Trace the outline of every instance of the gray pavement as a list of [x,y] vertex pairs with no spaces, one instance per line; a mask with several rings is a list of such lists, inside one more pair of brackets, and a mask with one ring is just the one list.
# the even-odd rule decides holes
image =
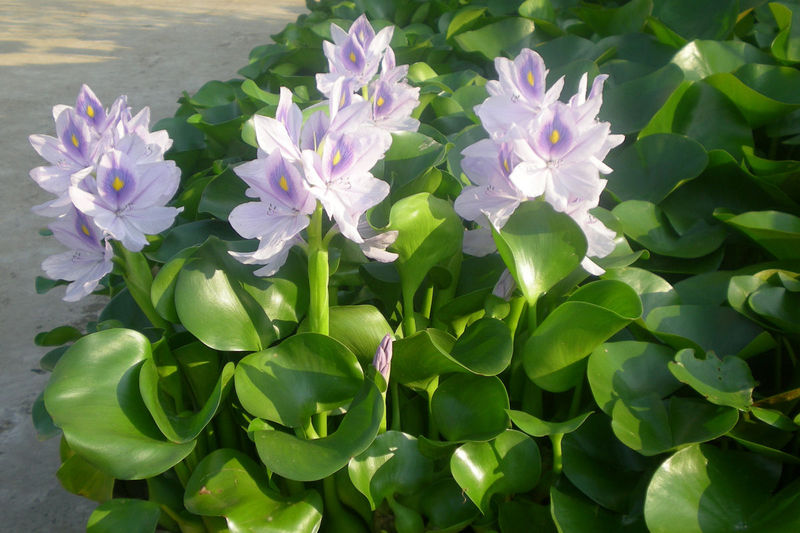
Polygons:
[[73,304],[61,301],[63,287],[44,295],[35,295],[34,278],[41,274],[40,263],[49,255],[63,250],[53,239],[40,237],[36,232],[50,221],[30,213],[30,207],[51,198],[28,177],[28,170],[44,163],[26,141],[30,133],[56,134],[50,109],[56,104],[73,105],[81,83],[87,83],[107,106],[120,94],[127,94],[134,113],[148,104],[153,122],[173,114],[182,90],[194,92],[207,80],[236,78],[236,69],[246,64],[249,51],[305,11],[303,0],[157,0],[0,0],[0,171],[0,511],[3,532],[82,532],[95,504],[63,490],[54,476],[59,465],[58,438],[38,443],[30,419],[30,406],[46,383],[47,375],[37,372],[39,359],[47,350],[33,345],[34,334],[66,323],[82,328],[104,306],[103,298],[92,297]]

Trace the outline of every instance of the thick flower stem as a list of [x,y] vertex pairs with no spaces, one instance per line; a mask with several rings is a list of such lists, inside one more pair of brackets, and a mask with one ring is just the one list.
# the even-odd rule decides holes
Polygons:
[[553,463],[552,470],[553,478],[557,477],[562,472],[562,442],[564,434],[562,433],[558,433],[550,435],[553,451]]
[[111,241],[115,254],[123,268],[123,277],[131,295],[150,322],[157,328],[170,329],[170,324],[157,313],[152,303],[151,296],[152,275],[148,261],[141,252],[132,252],[128,250],[118,241]]
[[416,324],[414,314],[414,297],[415,291],[413,288],[409,288],[405,283],[402,286],[403,310],[403,320],[402,324],[404,337],[408,337],[416,333]]
[[309,248],[308,254],[309,266],[309,281],[310,295],[309,320],[311,332],[327,335],[329,331],[329,296],[328,287],[329,269],[327,244],[323,241],[321,232],[322,228],[322,205],[318,202],[316,210],[313,214],[308,228]]

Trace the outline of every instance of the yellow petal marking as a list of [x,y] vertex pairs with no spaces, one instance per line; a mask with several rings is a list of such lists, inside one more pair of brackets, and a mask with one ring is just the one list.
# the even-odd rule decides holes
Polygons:
[[527,76],[527,80],[530,86],[533,87],[535,82],[534,76],[533,75],[531,71],[528,71]]
[[509,164],[507,159],[504,159],[503,164],[506,171],[506,172],[510,172]]
[[554,129],[551,133],[549,137],[551,144],[555,144],[559,141],[560,137],[560,132],[556,129]]
[[384,97],[378,97],[377,102],[376,102],[378,107],[381,107],[385,102],[383,98]]
[[86,112],[89,117],[90,118],[94,118],[95,114],[95,112],[92,106],[91,105],[87,105],[86,110]]
[[75,134],[72,134],[71,137],[71,141],[72,143],[76,148],[79,147],[79,141]]
[[354,53],[354,52],[351,51],[349,55],[349,58],[351,62],[355,64],[356,62],[356,57]]
[[90,232],[88,228],[85,224],[81,224],[80,228],[81,230],[86,236],[90,236]]
[[124,181],[118,176],[115,176],[115,177],[112,183],[112,186],[115,191],[119,192],[125,185]]
[[341,154],[339,150],[337,150],[334,156],[332,161],[332,165],[335,166],[341,161]]
[[285,176],[282,175],[280,179],[279,184],[280,188],[286,192],[290,191],[289,190],[289,186]]

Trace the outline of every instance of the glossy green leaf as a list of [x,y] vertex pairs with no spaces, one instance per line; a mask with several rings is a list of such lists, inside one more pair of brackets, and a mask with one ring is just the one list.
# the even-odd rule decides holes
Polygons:
[[100,503],[111,500],[113,496],[114,478],[108,474],[100,470],[81,456],[70,451],[71,455],[65,459],[57,471],[56,476],[63,487],[69,492]]
[[672,134],[654,134],[642,138],[623,149],[613,151],[605,161],[614,171],[609,180],[608,189],[621,200],[642,200],[657,204],[684,182],[698,176],[708,164],[708,157],[703,147],[695,141],[684,136]]
[[636,291],[642,302],[642,316],[646,316],[653,308],[668,305],[674,305],[680,303],[679,295],[668,282],[659,276],[647,270],[633,267],[625,267],[607,270],[602,276],[603,279],[610,279],[624,282]]
[[758,289],[749,296],[747,302],[753,312],[759,315],[782,330],[794,333],[800,333],[800,294],[788,291],[782,287],[772,287],[766,286]]
[[595,504],[579,494],[574,489],[568,492],[556,486],[550,486],[550,505],[553,518],[560,532],[581,533],[593,533],[599,531],[612,531],[622,533],[644,533],[643,524],[626,516],[613,513]]
[[738,12],[738,2],[734,0],[709,0],[700,4],[687,0],[658,0],[654,2],[655,6],[653,14],[671,28],[686,39],[724,39],[728,37],[734,26]]
[[694,305],[720,305],[726,302],[729,282],[732,277],[732,272],[728,271],[716,271],[697,275],[682,280],[675,284],[674,290],[680,298],[680,303]]
[[[641,130],[650,120],[682,82],[684,77],[680,68],[673,64],[668,64],[660,69],[648,74],[606,89],[603,95],[603,105],[598,118],[611,122],[611,128],[614,133],[632,133]],[[609,165],[616,170],[615,166]]]
[[771,63],[770,58],[751,44],[739,41],[696,40],[689,43],[680,50],[671,61],[682,69],[687,80],[692,81],[697,81],[715,74],[735,71],[740,67],[748,63]]
[[433,461],[420,453],[416,437],[397,431],[387,431],[376,438],[367,450],[350,460],[348,468],[349,476],[354,485],[368,500],[373,511],[386,498],[397,494],[406,495],[416,493],[432,481]]
[[640,30],[653,8],[653,0],[635,0],[618,7],[607,7],[585,4],[575,8],[576,13],[580,19],[587,23],[594,32],[600,35],[608,35],[632,33]]
[[687,444],[705,442],[715,439],[725,434],[733,428],[738,420],[738,413],[735,408],[715,406],[701,400],[673,397],[668,400],[660,400],[656,394],[649,394],[628,402],[619,401],[615,403],[612,412],[612,429],[619,440],[632,449],[646,456],[657,455]]
[[[147,255],[156,261],[163,263],[170,261],[174,258],[184,254],[187,248],[196,247],[202,244],[212,235],[224,240],[232,241],[241,240],[240,236],[235,232],[227,221],[211,220],[201,220],[176,226],[167,232],[159,248],[153,253]],[[244,197],[241,202],[245,202]]]
[[385,156],[385,175],[392,185],[393,191],[408,184],[427,171],[443,157],[444,147],[433,139],[421,133],[415,132],[402,132],[393,134],[391,146]]
[[478,19],[483,15],[487,8],[485,7],[466,7],[455,14],[447,28],[446,38],[448,39],[454,35],[462,32],[469,28]]
[[86,528],[87,533],[142,533],[155,532],[161,511],[158,505],[150,501],[134,499],[118,498],[106,502],[97,507],[90,516]]
[[455,42],[460,49],[466,52],[472,52],[480,54],[490,60],[502,55],[504,51],[511,51],[515,54],[525,46],[526,39],[533,33],[534,29],[533,21],[517,17],[512,17],[490,24],[479,29],[458,34],[454,38]]
[[426,329],[406,338],[396,340],[393,344],[393,354],[391,379],[395,380],[404,385],[420,390],[425,390],[431,382],[437,379],[439,375],[451,372],[459,372],[463,370],[462,366],[452,359],[449,354],[456,340],[449,334],[437,329]]
[[685,349],[678,352],[675,356],[675,361],[669,364],[670,372],[680,381],[690,386],[712,403],[718,405],[734,407],[741,410],[746,410],[752,403],[752,393],[755,386],[755,381],[746,362],[738,357],[730,355],[721,360],[713,351],[706,353],[704,360],[695,356],[694,350]]
[[[355,354],[363,366],[370,364],[373,359],[377,347],[385,335],[394,332],[378,309],[369,305],[354,305],[350,306],[330,306],[329,327],[329,336],[343,344]],[[308,324],[305,320],[301,326],[300,331],[308,331]]]
[[451,350],[451,358],[472,373],[486,376],[497,375],[510,365],[513,349],[513,344],[510,330],[504,322],[493,318],[482,318],[470,324],[456,341]]
[[612,212],[622,223],[626,235],[655,253],[672,257],[685,258],[698,258],[709,254],[718,248],[726,237],[725,227],[718,225],[711,226],[701,221],[694,226],[692,230],[679,235],[671,228],[662,210],[656,205],[647,201],[635,200],[630,200],[617,205]]
[[45,390],[45,404],[54,421],[62,430],[71,448],[102,470],[119,479],[140,479],[158,474],[172,467],[192,451],[194,443],[174,444],[167,441],[158,429],[141,398],[139,390],[139,374],[142,364],[150,355],[150,343],[142,334],[131,330],[111,329],[89,335],[76,342],[59,361]]
[[347,464],[351,458],[365,451],[375,439],[384,414],[384,402],[382,394],[386,386],[380,373],[370,371],[360,391],[351,404],[335,432],[327,437],[311,440],[301,439],[290,434],[274,430],[257,431],[253,434],[260,459],[270,470],[284,477],[300,481],[311,481],[321,479],[333,474]]
[[800,218],[787,213],[776,211],[752,211],[729,218],[723,218],[724,222],[744,233],[779,259],[800,259]]
[[523,356],[525,371],[530,378],[545,390],[562,391],[575,386],[575,376],[569,375],[562,376],[558,374],[588,356],[594,349],[632,321],[640,316],[642,309],[639,297],[627,284],[613,280],[601,280],[581,287],[567,301],[556,308],[536,329],[525,345]]
[[579,227],[569,216],[555,211],[550,205],[542,201],[534,201],[520,204],[500,232],[494,232],[495,242],[506,265],[531,306],[536,302],[538,298],[571,272],[579,265],[586,252],[586,239]]
[[774,490],[780,471],[777,464],[751,453],[721,450],[709,445],[688,447],[674,454],[656,472],[648,488],[644,511],[648,527],[654,533],[672,533],[678,531],[689,533],[725,533],[736,530],[770,533],[791,532],[800,525],[800,516],[796,512],[797,499],[800,495],[796,484],[775,495],[769,494]]
[[565,434],[573,432],[581,426],[593,412],[588,412],[565,421],[559,422],[546,421],[532,415],[523,411],[508,410],[508,414],[513,423],[523,431],[528,434],[535,437],[541,437],[558,434]]
[[253,351],[269,345],[277,336],[272,324],[259,300],[268,298],[269,281],[254,277],[249,268],[230,256],[226,247],[222,241],[212,238],[197,250],[178,275],[175,290],[175,306],[182,324],[199,339],[214,349],[236,351]]
[[771,49],[772,54],[778,59],[790,62],[796,62],[800,61],[800,10],[795,6],[776,2],[772,2],[768,5],[778,25],[779,31],[772,42]]
[[721,73],[708,77],[707,82],[730,98],[739,109],[752,127],[758,127],[778,119],[800,108],[800,73],[796,69],[777,66],[748,63],[732,73]]
[[51,417],[47,411],[44,402],[44,394],[42,390],[39,394],[33,404],[31,411],[32,420],[37,436],[37,440],[46,440],[55,436],[60,432],[59,428],[55,425]]
[[681,386],[669,371],[668,364],[673,360],[674,350],[662,345],[638,341],[623,341],[603,344],[591,353],[587,369],[587,377],[597,405],[609,415],[618,401],[630,401],[652,393],[661,398],[665,398]]
[[398,237],[390,249],[400,255],[395,263],[403,284],[409,290],[416,290],[430,269],[437,264],[460,252],[463,233],[463,227],[460,219],[453,209],[450,203],[426,193],[421,193],[401,199],[392,206],[389,228],[399,232]]
[[556,533],[556,529],[551,516],[549,506],[533,503],[520,498],[499,503],[498,516],[498,523],[501,533],[523,533],[529,531],[535,531],[538,533]]
[[322,499],[316,491],[308,490],[288,498],[281,495],[269,487],[269,482],[266,471],[248,456],[240,451],[228,449],[219,449],[206,456],[195,469],[187,484],[184,500],[186,507],[190,512],[205,516],[223,516],[232,532],[245,531],[257,533],[282,533],[287,532],[310,533],[318,531],[322,518]]
[[153,280],[151,287],[151,300],[154,307],[160,316],[169,321],[175,323],[179,323],[179,319],[175,305],[175,288],[178,276],[183,267],[186,263],[196,251],[196,247],[189,247],[177,254],[164,265],[159,270]]
[[253,415],[291,427],[301,427],[316,413],[326,412],[347,404],[361,388],[363,373],[355,355],[343,344],[327,336],[314,333],[301,333],[288,338],[278,345],[244,357],[236,367],[235,376],[236,393],[243,407]]
[[725,307],[697,305],[681,305],[656,308],[645,319],[646,326],[656,335],[676,349],[694,348],[704,352],[712,350],[719,354],[732,355],[740,353],[761,333],[762,329],[732,309]]
[[504,431],[508,426],[508,416],[506,412],[509,407],[509,399],[504,385],[498,378],[468,374],[456,374],[443,381],[435,391],[431,400],[431,415],[434,419],[441,434],[447,441],[484,441],[492,439]]
[[49,331],[38,333],[35,338],[34,341],[37,346],[43,346],[47,347],[52,346],[59,346],[80,339],[83,335],[79,330],[74,327],[65,325],[57,327]]
[[507,430],[489,442],[468,442],[456,449],[450,460],[450,469],[453,477],[469,498],[487,515],[490,511],[492,496],[527,492],[537,484],[541,471],[541,460],[538,446],[530,437],[518,431]]
[[455,533],[463,530],[481,513],[469,498],[464,497],[463,489],[452,479],[448,477],[432,484],[422,493],[421,504],[424,514],[429,517],[428,530],[432,532],[447,533]]
[[622,444],[612,433],[610,418],[603,416],[595,416],[586,421],[579,429],[564,436],[562,443],[562,454],[563,474],[574,486],[595,502],[607,509],[622,513],[626,513],[635,506],[642,495],[641,479],[649,475],[653,462]]

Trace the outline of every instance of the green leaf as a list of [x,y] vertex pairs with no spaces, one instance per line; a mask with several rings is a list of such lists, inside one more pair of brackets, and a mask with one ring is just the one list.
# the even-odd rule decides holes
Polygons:
[[509,407],[509,399],[504,385],[497,377],[466,374],[456,374],[443,381],[434,392],[431,401],[431,414],[444,438],[450,441],[484,441],[492,439],[504,431],[508,425],[508,416],[506,412]]
[[558,434],[565,434],[570,433],[578,429],[593,412],[588,412],[563,422],[548,422],[523,411],[508,410],[508,414],[514,424],[527,434],[536,437],[541,437]]
[[673,257],[692,259],[701,257],[709,254],[721,246],[727,234],[724,227],[719,225],[711,226],[702,221],[698,221],[690,231],[679,234],[672,229],[661,208],[651,202],[639,200],[628,200],[616,206],[612,212],[621,221],[625,234],[650,250],[661,255]]
[[463,489],[451,478],[447,477],[428,486],[421,496],[421,506],[424,514],[429,517],[428,527],[430,532],[455,533],[463,530],[481,513],[469,499],[464,497]]
[[37,346],[43,346],[47,347],[52,346],[59,346],[80,339],[83,335],[79,330],[71,326],[59,326],[49,331],[38,333],[35,338],[34,341]]
[[446,39],[450,39],[455,34],[463,32],[473,26],[475,21],[481,17],[487,9],[486,7],[467,7],[462,9],[454,15],[447,28]]
[[44,393],[42,390],[39,394],[33,404],[31,411],[32,421],[37,434],[37,439],[43,441],[55,436],[61,431],[54,423],[51,417],[47,411],[44,402]]
[[753,312],[761,316],[782,330],[794,333],[800,333],[800,294],[788,291],[782,287],[772,287],[766,286],[758,289],[749,296],[747,302]]
[[458,34],[454,38],[457,47],[466,52],[472,52],[480,54],[491,61],[496,57],[503,55],[503,52],[518,53],[520,49],[525,47],[534,29],[533,21],[517,17],[511,17],[485,26],[479,29]]
[[368,500],[373,511],[386,498],[392,497],[397,494],[410,495],[420,491],[432,481],[433,461],[421,454],[415,437],[398,431],[387,431],[376,438],[367,450],[351,459],[348,466],[349,476],[354,485]]
[[731,99],[754,129],[785,116],[800,107],[800,72],[792,68],[777,66],[748,63],[732,73],[720,73],[709,77],[706,81]]
[[224,516],[231,531],[245,531],[257,533],[274,533],[287,532],[310,533],[318,531],[322,517],[322,499],[316,491],[308,490],[292,497],[284,497],[269,487],[269,480],[263,468],[242,452],[229,449],[219,449],[206,456],[197,466],[187,484],[184,500],[186,507],[190,512],[205,516]]
[[603,344],[591,354],[587,369],[587,376],[596,404],[607,414],[611,414],[616,403],[620,401],[629,402],[652,393],[659,398],[665,398],[681,386],[669,371],[668,364],[673,360],[674,350],[659,344],[636,341],[622,341]]
[[401,277],[402,284],[409,290],[416,290],[429,270],[437,264],[460,252],[463,233],[463,227],[461,221],[449,202],[437,198],[427,193],[420,193],[402,199],[395,203],[391,209],[389,229],[399,231],[398,236],[390,249],[399,255],[395,263]]
[[63,487],[69,492],[92,500],[101,503],[111,500],[113,496],[114,478],[96,467],[81,456],[69,450],[70,455],[63,462],[56,473],[56,476]]
[[588,4],[584,4],[574,9],[579,18],[588,24],[593,31],[600,35],[611,35],[632,33],[640,31],[646,19],[650,14],[653,8],[653,0],[634,0],[619,7],[610,8]]
[[772,63],[769,57],[752,45],[739,41],[727,41],[697,40],[689,43],[680,50],[671,61],[684,71],[685,78],[690,81],[698,81],[714,74],[732,72],[748,63]]
[[183,267],[195,252],[197,248],[191,247],[180,252],[162,266],[154,278],[152,283],[150,296],[154,307],[160,316],[171,322],[176,323],[180,320],[177,313],[174,300],[177,278]]
[[755,386],[755,381],[746,362],[735,356],[730,356],[720,359],[713,351],[707,353],[705,359],[696,358],[693,349],[685,349],[678,352],[675,357],[675,361],[669,364],[670,372],[680,381],[690,386],[712,403],[718,405],[734,407],[741,410],[746,410],[752,403],[752,393]]
[[497,319],[485,317],[471,323],[456,341],[450,352],[452,359],[461,365],[469,371],[479,375],[490,376],[497,375],[508,367],[511,361],[513,346],[511,332],[505,323]]
[[550,505],[553,518],[560,532],[579,533],[593,533],[599,531],[626,533],[639,533],[645,531],[637,521],[627,516],[612,513],[581,496],[574,489],[568,492],[557,486],[550,486]]
[[644,509],[646,522],[651,533],[671,533],[678,531],[689,533],[727,533],[734,530],[773,533],[794,531],[800,523],[800,517],[788,503],[796,504],[798,495],[796,483],[774,497],[770,494],[777,483],[780,470],[776,463],[750,453],[719,450],[709,445],[694,445],[686,448],[674,454],[656,471],[648,488]]
[[[343,344],[354,353],[363,367],[371,363],[378,345],[386,334],[392,334],[393,330],[378,309],[370,305],[354,305],[350,306],[330,306],[329,329],[329,336]],[[308,331],[308,321],[302,323],[299,331]]]
[[254,437],[259,456],[268,469],[284,477],[300,481],[311,481],[321,479],[333,474],[347,464],[351,458],[365,451],[375,439],[384,413],[384,401],[382,395],[386,385],[381,375],[373,370],[368,375],[364,383],[335,432],[327,437],[311,440],[305,440],[276,430],[256,431]]
[[301,333],[288,338],[278,345],[244,357],[236,367],[235,376],[236,393],[243,407],[253,415],[291,427],[300,427],[307,423],[312,415],[328,411],[347,404],[361,388],[363,373],[356,357],[346,346],[329,337],[314,333]]
[[668,64],[658,70],[630,81],[609,87],[604,91],[602,108],[599,113],[600,120],[610,121],[612,132],[626,134],[636,132],[644,128],[655,114],[664,104],[685,78],[679,67],[673,64]]
[[237,176],[231,167],[227,167],[224,171],[212,178],[212,179],[204,189],[198,205],[198,211],[204,213],[210,214],[222,220],[227,220],[230,213],[235,207],[250,200],[245,194],[247,187],[244,181]]
[[421,133],[415,132],[401,132],[392,134],[392,145],[385,155],[384,172],[387,179],[392,186],[393,191],[401,188],[429,170],[433,166],[439,162],[443,156],[444,147],[433,139]]
[[567,214],[556,212],[548,203],[541,201],[521,203],[501,230],[493,234],[500,254],[530,305],[534,304],[540,296],[575,269],[583,259],[587,248],[586,239],[582,231]]
[[534,503],[518,498],[517,499],[501,502],[499,506],[498,515],[498,524],[502,533],[519,533],[527,531],[535,531],[538,533],[556,533],[556,529],[551,516],[549,506]]
[[787,213],[776,211],[751,211],[729,218],[724,216],[723,221],[727,224],[746,234],[757,243],[779,259],[800,259],[800,218]]
[[607,270],[601,277],[605,279],[617,280],[625,283],[637,292],[642,302],[642,316],[646,316],[653,308],[680,303],[681,299],[675,289],[665,280],[659,276],[647,270],[633,267],[624,267]]
[[724,435],[734,427],[738,420],[738,413],[735,408],[715,406],[701,400],[673,397],[668,400],[661,400],[655,393],[627,402],[620,401],[614,404],[612,415],[612,429],[619,440],[632,449],[646,456],[657,455],[684,445],[709,441]]
[[541,473],[541,460],[538,446],[530,437],[518,431],[507,430],[489,442],[469,442],[456,449],[450,460],[450,467],[453,477],[466,494],[479,508],[485,514],[489,514],[492,497],[496,495],[508,495],[527,492],[535,487]]
[[657,204],[681,184],[698,176],[705,168],[708,162],[708,157],[702,145],[693,140],[683,136],[672,134],[654,134],[642,138],[621,150],[612,151],[605,161],[614,171],[609,180],[608,189],[620,200],[641,200]]
[[594,349],[632,321],[640,316],[642,309],[639,297],[626,283],[612,280],[601,280],[581,287],[565,302],[552,311],[536,329],[525,345],[522,358],[527,375],[543,389],[553,391],[563,391],[575,385],[576,378],[571,371],[563,372],[589,355]]
[[87,533],[140,533],[155,532],[161,511],[157,504],[146,500],[120,498],[107,501],[96,508],[89,517],[86,529]]
[[412,336],[394,341],[391,379],[412,388],[423,391],[441,374],[463,371],[463,366],[454,361],[450,355],[450,351],[455,343],[455,339],[450,334],[437,329],[427,329],[416,333]]
[[231,227],[227,222],[216,220],[201,220],[176,226],[165,234],[163,241],[156,252],[148,255],[156,261],[165,263],[183,255],[188,248],[195,248],[204,243],[209,236],[213,235],[223,240],[240,240],[241,238]]
[[273,342],[277,335],[261,301],[268,299],[270,283],[254,276],[249,268],[230,256],[224,243],[213,237],[199,248],[178,274],[175,290],[175,306],[181,322],[188,330],[207,345],[218,350],[241,351],[259,350]]
[[713,39],[722,40],[728,38],[733,30],[739,12],[737,0],[708,0],[699,4],[690,0],[656,0],[653,15],[685,39]]
[[769,6],[778,25],[779,33],[775,37],[771,46],[771,53],[781,61],[796,62],[800,61],[800,10],[794,5],[789,6],[785,4],[774,2],[770,2]]
[[196,443],[174,444],[166,441],[148,412],[139,392],[139,374],[142,364],[150,355],[150,343],[142,334],[131,330],[111,329],[92,334],[77,341],[63,356],[54,370],[45,392],[45,404],[54,421],[62,429],[71,448],[102,470],[119,479],[140,479],[156,475],[170,468],[189,454]]
[[746,348],[762,332],[761,328],[732,309],[725,307],[701,305],[681,305],[656,308],[646,317],[645,322],[650,331],[676,349],[693,348],[704,352],[712,350],[719,354],[736,355]]

